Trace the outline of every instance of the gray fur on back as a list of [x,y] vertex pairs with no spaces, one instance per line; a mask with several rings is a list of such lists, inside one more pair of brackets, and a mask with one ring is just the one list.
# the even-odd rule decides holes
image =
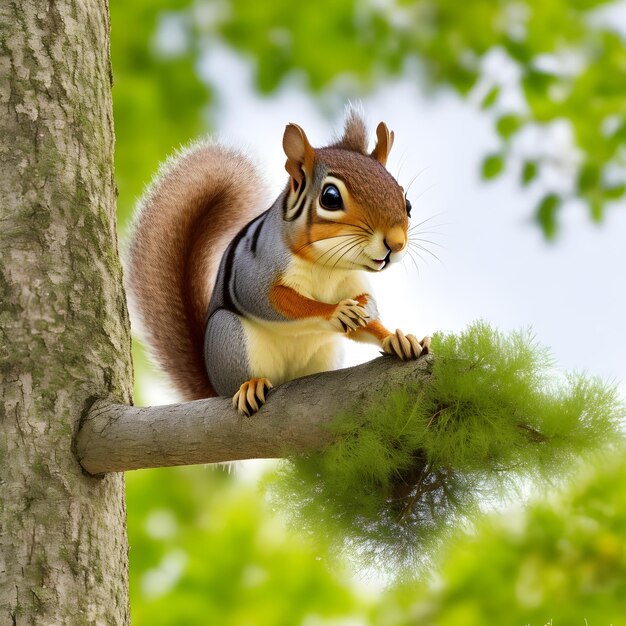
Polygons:
[[283,321],[287,319],[272,308],[268,299],[268,294],[278,275],[284,272],[290,261],[291,253],[283,237],[283,222],[282,209],[285,193],[283,193],[267,211],[244,227],[227,248],[221,262],[215,286],[208,310],[207,318],[208,322],[216,310],[223,309],[248,317],[254,317],[274,321]]

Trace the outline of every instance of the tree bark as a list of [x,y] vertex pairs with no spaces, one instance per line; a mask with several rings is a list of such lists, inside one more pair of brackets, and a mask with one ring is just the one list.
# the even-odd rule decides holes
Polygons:
[[115,473],[99,479],[83,473],[70,444],[84,408],[96,397],[110,397],[125,403],[131,402],[130,336],[116,240],[108,5],[102,0],[61,0],[51,3],[20,0],[0,4],[0,343],[0,624],[83,625],[128,624],[127,549],[123,476]]
[[383,357],[362,365],[338,371],[327,372],[291,381],[271,391],[267,402],[258,413],[249,418],[240,416],[233,407],[230,398],[214,398],[181,404],[156,407],[136,408],[104,400],[96,402],[86,414],[78,433],[76,447],[78,458],[87,472],[94,474],[144,468],[250,459],[283,457],[287,454],[320,449],[330,441],[331,433],[327,427],[334,417],[346,412],[357,413],[365,411],[380,398],[388,396],[391,391],[427,381],[431,356],[404,363],[390,357]]

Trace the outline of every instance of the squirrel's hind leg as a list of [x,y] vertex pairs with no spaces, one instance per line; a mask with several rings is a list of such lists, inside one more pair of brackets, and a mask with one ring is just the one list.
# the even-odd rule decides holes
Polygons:
[[267,390],[274,387],[268,378],[254,376],[254,372],[250,366],[246,333],[239,316],[223,308],[212,313],[207,325],[205,340],[205,361],[210,380],[219,395],[232,395],[234,407],[241,413],[249,416],[258,411],[265,402]]
[[233,405],[239,412],[249,416],[258,411],[260,407],[265,403],[265,395],[266,391],[274,387],[267,378],[252,378],[241,385],[239,389],[235,394],[232,401]]
[[225,309],[217,309],[208,320],[205,336],[205,363],[207,372],[212,385],[218,394],[224,396],[232,396],[240,388],[241,382],[252,378],[255,373],[251,369],[249,359],[246,334],[240,317],[236,314]]

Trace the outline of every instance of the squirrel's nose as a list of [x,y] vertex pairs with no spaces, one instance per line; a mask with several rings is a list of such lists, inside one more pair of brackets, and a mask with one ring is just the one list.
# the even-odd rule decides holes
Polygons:
[[384,243],[386,247],[392,252],[397,252],[401,251],[404,247],[406,243],[406,237],[404,229],[400,226],[395,226],[385,233]]

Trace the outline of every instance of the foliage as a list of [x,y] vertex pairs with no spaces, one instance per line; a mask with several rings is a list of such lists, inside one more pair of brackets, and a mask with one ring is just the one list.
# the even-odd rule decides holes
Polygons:
[[[450,87],[463,97],[480,100],[493,121],[500,146],[483,163],[483,176],[491,179],[506,171],[519,171],[521,185],[532,186],[538,199],[535,217],[547,238],[557,234],[560,208],[571,198],[582,199],[594,220],[601,221],[606,207],[623,198],[626,191],[626,93],[622,87],[626,68],[626,44],[610,18],[602,18],[602,11],[612,4],[609,0],[478,0],[462,3],[451,0],[398,0],[394,3],[322,0],[299,5],[297,10],[284,0],[264,4],[241,0],[215,2],[187,0],[125,3],[115,0],[111,4],[113,16],[112,48],[115,78],[115,113],[118,130],[118,179],[120,183],[122,223],[140,190],[130,178],[144,182],[169,150],[201,130],[203,112],[210,101],[211,87],[200,82],[193,68],[216,37],[250,59],[260,92],[271,93],[290,78],[319,95],[332,93],[342,101],[381,84],[384,78],[411,73],[423,85]],[[166,23],[175,24],[179,45],[159,46],[159,36]],[[558,151],[554,134],[560,128],[571,140],[571,145]],[[535,142],[523,140],[534,134]]]
[[551,480],[563,473],[574,460],[614,438],[624,410],[614,390],[595,379],[572,375],[560,382],[551,373],[548,352],[536,345],[529,333],[501,334],[483,323],[475,323],[462,333],[436,336],[433,341],[436,356],[428,382],[414,389],[401,390],[365,412],[337,416],[331,427],[337,437],[323,452],[294,457],[280,470],[274,492],[294,525],[329,538],[336,548],[348,548],[367,563],[392,571],[414,570],[421,562],[425,553],[441,542],[442,536],[461,521],[471,520],[482,502],[499,501],[504,493],[511,494],[522,479]]
[[626,625],[626,552],[624,541],[626,534],[626,462],[621,451],[621,458],[604,457],[594,473],[588,468],[566,494],[532,506],[524,515],[512,513],[483,521],[475,534],[462,537],[451,546],[441,568],[438,583],[404,585],[390,591],[375,608],[370,623],[382,626],[408,626],[418,623],[425,626],[504,624],[553,624]]
[[224,472],[195,468],[153,470],[128,473],[132,616],[133,624],[204,625],[209,623],[232,624],[369,624],[373,626],[519,624],[601,624],[626,625],[623,603],[626,596],[626,491],[626,462],[621,450],[621,457],[602,455],[600,463],[590,465],[559,495],[533,504],[524,511],[515,508],[481,519],[473,533],[458,533],[448,544],[440,566],[424,580],[401,583],[376,596],[357,597],[304,538],[296,539],[285,534],[257,495],[234,484]]
[[127,475],[132,621],[135,626],[187,626],[217,624],[223,626],[251,624],[258,626],[293,626],[308,618],[311,625],[317,620],[336,618],[353,613],[356,609],[356,600],[347,585],[336,572],[331,573],[326,564],[312,548],[301,540],[285,533],[275,518],[269,514],[259,494],[231,481],[224,471],[196,467],[132,472]]
[[201,133],[206,128],[202,113],[211,101],[211,88],[200,81],[195,69],[195,62],[198,52],[196,45],[191,39],[180,51],[168,51],[158,44],[158,34],[165,18],[189,7],[188,0],[160,0],[123,2],[119,0],[111,0],[110,5],[112,26],[111,33],[111,54],[114,78],[113,91],[113,107],[116,135],[116,180],[119,190],[118,212],[120,225],[124,227],[130,218],[136,200],[160,163],[176,147]]

